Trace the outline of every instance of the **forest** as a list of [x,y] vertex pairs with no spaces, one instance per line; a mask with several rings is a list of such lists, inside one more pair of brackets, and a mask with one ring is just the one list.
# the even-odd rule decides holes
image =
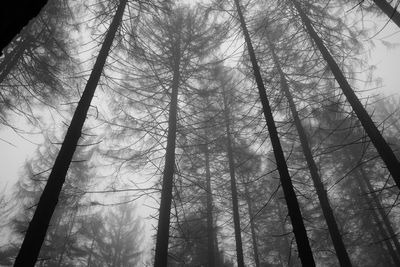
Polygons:
[[[384,0],[228,0],[115,0],[101,1],[43,0],[26,4],[30,18],[24,23],[17,4],[7,21],[2,10],[0,22],[0,159],[16,160],[10,151],[19,150],[23,156],[18,170],[11,175],[6,164],[1,165],[0,186],[0,266],[36,267],[184,267],[250,267],[341,266],[380,267],[400,266],[400,95],[397,88],[386,88],[381,76],[390,71],[372,63],[379,50],[393,54],[400,44],[385,40],[382,35],[400,37],[400,1]],[[12,26],[19,28],[12,35],[4,31]]]

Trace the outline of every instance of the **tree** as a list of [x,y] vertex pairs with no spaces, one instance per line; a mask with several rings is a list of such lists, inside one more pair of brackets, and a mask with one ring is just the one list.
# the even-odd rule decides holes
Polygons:
[[275,48],[271,41],[268,38],[268,46],[272,54],[274,64],[279,74],[281,90],[282,90],[289,104],[290,109],[299,138],[304,155],[313,181],[324,216],[329,230],[330,234],[339,262],[341,266],[350,266],[352,265],[344,244],[330,204],[327,193],[320,177],[316,163],[313,157],[306,133],[303,127],[295,104],[291,92],[290,93],[288,82],[284,73],[281,67],[280,62],[275,52]]
[[296,237],[296,240],[299,252],[299,256],[304,266],[315,266],[315,264],[301,213],[287,167],[286,162],[273,118],[271,110],[260,71],[248,31],[244,19],[239,2],[238,0],[235,0],[235,3],[240,22],[253,68],[255,78],[259,92],[264,114],[266,120],[271,142],[276,160],[277,167],[280,174],[282,186],[289,211],[289,215],[293,226],[293,231]]
[[37,206],[35,213],[30,223],[18,255],[15,262],[14,266],[33,266],[36,261],[48,227],[51,218],[57,204],[58,200],[65,178],[67,172],[79,140],[84,122],[100,77],[115,35],[123,15],[127,0],[121,0],[115,15],[108,31],[104,42],[102,46],[80,101],[77,107],[65,137],[62,145]]
[[86,215],[80,219],[80,235],[86,242],[80,241],[85,244],[82,249],[85,251],[86,260],[85,261],[87,267],[92,266],[118,267],[141,266],[141,258],[143,253],[142,249],[143,237],[144,237],[143,226],[141,219],[135,216],[135,208],[134,204],[120,204],[115,208],[107,208],[106,211]]
[[309,19],[299,3],[294,0],[292,2],[298,13],[308,33],[316,45],[332,72],[336,80],[339,84],[343,92],[353,109],[361,123],[378,152],[380,156],[386,165],[397,185],[400,189],[400,164],[392,150],[385,140],[380,132],[365,109],[356,95],[334,59],[325,46],[322,40],[315,31]]

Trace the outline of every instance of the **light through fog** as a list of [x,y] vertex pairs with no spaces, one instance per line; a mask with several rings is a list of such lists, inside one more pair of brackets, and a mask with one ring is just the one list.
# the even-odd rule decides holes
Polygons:
[[[83,204],[91,212],[99,217],[92,216],[93,221],[89,221],[95,225],[97,219],[104,222],[104,227],[90,228],[91,224],[85,226],[87,231],[85,238],[93,237],[93,240],[85,239],[81,245],[89,252],[89,256],[82,260],[78,254],[75,255],[80,261],[76,266],[91,266],[92,255],[104,253],[98,240],[98,250],[96,253],[91,250],[95,243],[94,229],[102,229],[103,232],[109,234],[114,231],[114,227],[120,226],[126,223],[126,229],[128,229],[130,220],[133,222],[135,229],[140,229],[140,233],[136,233],[138,236],[132,237],[140,246],[127,246],[140,255],[140,263],[137,266],[150,266],[153,261],[154,253],[157,259],[157,251],[155,253],[156,232],[157,233],[160,197],[157,190],[161,188],[161,178],[164,172],[163,151],[167,149],[167,129],[170,124],[168,124],[168,105],[163,106],[174,94],[169,92],[168,86],[173,86],[175,72],[167,73],[169,70],[159,71],[157,64],[163,63],[152,61],[147,58],[152,53],[160,52],[155,50],[155,44],[147,44],[146,42],[154,41],[157,44],[157,37],[147,37],[148,39],[138,41],[138,44],[132,45],[133,39],[126,35],[122,37],[117,35],[118,45],[114,45],[115,51],[121,51],[119,55],[118,52],[110,53],[102,78],[101,78],[90,109],[86,124],[88,136],[84,135],[85,142],[82,147],[89,146],[109,147],[109,152],[100,151],[101,149],[89,152],[88,161],[101,166],[87,174],[92,179],[90,182],[93,190],[89,189],[86,195],[90,202]],[[207,175],[205,170],[203,174],[202,166],[197,166],[204,163],[195,157],[199,157],[204,150],[204,143],[196,144],[199,147],[197,152],[192,152],[194,155],[190,154],[193,159],[184,159],[187,150],[195,145],[190,143],[190,138],[204,141],[201,136],[204,133],[192,135],[193,125],[189,125],[187,130],[181,122],[187,122],[189,115],[197,118],[202,115],[200,113],[189,114],[191,101],[200,101],[197,99],[206,96],[212,99],[207,101],[215,101],[215,103],[209,106],[209,110],[204,111],[204,117],[207,117],[207,112],[211,112],[215,109],[225,107],[229,101],[224,98],[222,101],[210,92],[203,93],[199,92],[209,85],[210,87],[215,86],[215,81],[209,82],[209,77],[204,81],[197,80],[194,82],[189,79],[197,79],[197,74],[192,74],[199,70],[192,71],[193,66],[206,69],[218,65],[211,61],[202,66],[203,60],[224,58],[222,65],[225,64],[222,68],[242,70],[232,77],[225,83],[234,86],[236,80],[236,85],[247,86],[253,84],[252,72],[248,61],[244,65],[242,61],[245,54],[247,60],[247,48],[238,25],[235,26],[236,32],[224,36],[222,43],[216,51],[202,51],[202,54],[197,61],[189,59],[185,63],[182,72],[187,71],[186,76],[176,83],[183,86],[185,84],[186,90],[177,97],[178,115],[178,131],[182,130],[181,136],[176,140],[175,176],[181,175],[180,180],[174,184],[172,189],[173,198],[171,211],[170,235],[174,238],[175,243],[170,243],[170,250],[173,251],[169,254],[171,266],[192,266],[186,262],[201,262],[201,257],[210,259],[209,253],[208,256],[195,254],[200,251],[203,252],[198,246],[207,246],[204,240],[192,243],[186,240],[180,242],[187,235],[195,235],[195,238],[201,238],[192,233],[214,227],[215,235],[212,243],[217,246],[214,256],[222,258],[222,262],[227,264],[223,266],[234,266],[229,264],[236,262],[238,253],[237,233],[234,231],[234,219],[231,218],[230,212],[232,196],[229,196],[227,187],[232,186],[227,177],[232,179],[232,170],[228,171],[228,159],[224,158],[230,151],[225,152],[221,144],[227,142],[224,138],[228,137],[214,137],[228,129],[221,129],[218,128],[211,130],[216,135],[206,142],[207,153],[210,153],[210,157],[215,160],[207,163],[208,168],[211,169],[213,177],[209,185],[194,178]],[[291,233],[290,240],[286,236],[289,235],[290,229],[288,229],[290,220],[279,200],[285,199],[279,186],[273,187],[272,184],[278,181],[278,173],[274,172],[275,168],[272,152],[267,152],[259,148],[264,145],[269,146],[269,136],[263,133],[266,129],[263,125],[254,126],[257,122],[265,124],[261,116],[263,114],[255,109],[262,108],[257,106],[259,103],[254,104],[257,98],[250,94],[246,100],[232,94],[232,97],[239,99],[239,107],[232,107],[233,112],[243,112],[244,114],[230,114],[223,118],[229,122],[229,117],[237,115],[250,120],[242,122],[241,119],[231,117],[234,155],[238,169],[236,174],[242,180],[238,183],[239,210],[241,212],[251,210],[251,197],[248,197],[248,189],[245,185],[254,183],[255,184],[264,177],[270,177],[274,182],[271,182],[271,187],[257,193],[266,196],[263,203],[257,202],[253,203],[258,208],[240,218],[245,262],[248,266],[262,266],[254,259],[255,255],[254,247],[258,245],[256,243],[259,242],[260,250],[263,248],[264,252],[260,252],[260,260],[266,264],[276,264],[280,262],[281,266],[290,266],[286,257],[288,256],[298,258],[291,253],[297,253],[295,238]],[[83,6],[81,10],[76,10],[78,19],[81,20],[80,30],[71,30],[74,41],[80,44],[66,52],[73,54],[75,63],[79,66],[75,73],[70,75],[77,78],[76,84],[67,84],[65,79],[63,82],[70,91],[67,93],[71,95],[61,103],[58,103],[61,107],[57,112],[39,105],[32,109],[35,116],[40,117],[40,123],[34,128],[27,117],[20,116],[21,112],[9,112],[8,122],[10,126],[4,124],[0,129],[0,192],[11,202],[15,194],[15,186],[18,180],[27,175],[26,163],[29,163],[35,156],[39,146],[44,152],[45,146],[40,146],[43,142],[52,142],[59,147],[63,140],[63,132],[66,130],[66,124],[72,119],[71,110],[74,108],[85,86],[101,44],[90,43],[94,40],[97,41],[104,37],[104,29],[108,27],[89,28],[99,21],[89,19],[85,22],[85,12]],[[399,99],[400,75],[398,74],[398,59],[400,59],[400,29],[384,16],[366,15],[366,25],[374,25],[374,29],[369,31],[370,39],[362,41],[369,45],[363,55],[355,55],[368,58],[367,65],[361,67],[365,69],[374,65],[373,83],[354,82],[358,95],[366,98],[361,101],[366,104],[368,97],[379,95],[378,99]],[[311,178],[305,178],[305,181],[301,181],[297,174],[308,176],[304,171],[307,165],[302,162],[302,156],[299,156],[300,144],[291,144],[288,143],[293,134],[290,131],[294,129],[293,122],[287,117],[289,113],[288,109],[285,112],[284,104],[276,91],[271,90],[268,93],[273,106],[274,115],[280,118],[277,120],[278,129],[282,129],[286,131],[280,138],[289,138],[283,144],[285,154],[293,165],[288,167],[292,175],[297,177],[292,180],[300,189],[297,191],[304,212],[310,212],[305,221],[323,217],[319,211],[314,213],[311,210],[316,209],[315,206],[317,202],[315,194],[313,196]],[[331,142],[335,142],[331,147],[324,147],[331,134],[317,131],[322,129],[327,130],[330,127],[329,123],[335,123],[329,120],[321,122],[318,129],[311,130],[308,134],[314,155],[322,157],[318,163],[319,171],[327,176],[322,179],[327,185],[332,186],[333,181],[342,181],[346,175],[351,175],[356,168],[355,166],[353,170],[345,170],[343,162],[343,173],[337,175],[343,175],[343,177],[334,177],[331,181],[328,176],[336,176],[331,173],[335,171],[324,167],[324,164],[333,165],[333,159],[323,158],[330,153],[334,154],[336,152],[332,147],[337,146],[345,146],[347,142],[335,140]],[[269,237],[274,240],[278,235],[286,237],[280,241],[276,241],[288,250],[283,252],[267,246],[273,241],[270,240],[263,243],[261,241],[254,241],[255,235],[252,223],[258,216],[265,219],[263,213],[273,200],[275,209],[272,212],[275,212],[274,216],[279,218],[282,223],[279,234],[271,233]],[[389,185],[385,181],[377,180],[371,185],[387,190],[378,196],[383,206],[392,206],[393,209],[385,210],[390,214],[388,218],[393,221],[399,218],[398,202],[391,190],[396,186],[392,183]],[[115,120],[110,114],[114,114],[114,112],[120,115],[129,115],[125,119],[132,123],[129,127],[136,129],[143,123],[147,128],[155,131],[147,135],[140,136],[141,130],[134,130],[132,135],[126,133],[111,133],[114,130],[119,127],[122,121]],[[368,250],[362,244],[359,244],[355,235],[359,233],[349,228],[349,237],[345,241],[346,245],[352,247],[354,255],[351,256],[355,266],[357,257],[362,257],[362,253],[367,253]],[[11,234],[12,223],[10,214],[10,222],[2,222],[0,225],[4,225],[0,232],[3,238],[0,244],[6,248],[7,242],[11,241],[19,245],[20,241],[16,235]],[[258,177],[254,182],[246,176],[246,171],[242,171],[239,166],[244,165],[250,169],[254,167],[246,164],[261,157],[265,162],[254,168],[259,168]],[[316,230],[309,235],[315,235],[317,241],[311,244],[313,250],[317,250],[319,239],[326,241],[321,241],[321,247],[333,250],[329,242],[328,231]],[[319,263],[334,267],[338,262],[334,253],[332,255],[321,251],[313,253]],[[202,223],[193,223],[193,221],[200,221],[199,214],[207,212],[205,210],[215,206],[213,226],[202,225]],[[132,96],[128,95],[130,89],[128,87],[141,90],[137,96],[139,100],[151,90],[161,90],[154,93],[152,103],[130,99]],[[357,149],[364,149],[366,159],[361,157],[359,162],[369,166],[368,162],[380,156],[370,155],[373,145],[365,141],[365,135],[361,139],[369,144]],[[330,199],[335,208],[335,213],[344,213],[345,206],[340,206],[340,194],[336,194],[337,188],[328,193],[332,199]],[[214,200],[208,207],[202,207],[199,203],[206,202],[202,197],[202,191],[208,186],[212,187]],[[128,31],[133,23],[129,24],[129,16],[132,16],[137,11],[133,4],[130,7],[129,4],[122,21],[126,23],[123,30]],[[236,16],[236,11],[233,9],[227,12],[213,8],[215,12],[221,12],[216,21],[222,22]],[[139,55],[132,62],[146,64],[148,73],[141,73],[140,67],[128,66],[130,57],[135,57],[135,52]],[[156,24],[158,16],[161,18],[162,10],[150,19],[150,16],[146,12],[152,12],[144,9],[144,17],[154,23],[154,27],[162,27],[168,24]],[[211,3],[210,1],[176,1],[193,9],[198,2],[202,3],[202,8]],[[303,117],[307,112],[307,104],[303,102],[308,98],[299,94],[299,102],[305,108],[298,113]],[[147,30],[146,34],[149,34],[151,26],[139,22],[136,30],[144,32]],[[114,94],[116,99],[125,99],[127,102],[116,107],[111,99],[107,99]],[[310,229],[325,229],[325,225],[321,218],[315,225],[308,226]],[[212,119],[197,129],[197,131],[202,131],[204,128],[210,127],[207,123],[219,124]],[[120,148],[124,143],[128,148],[120,150],[123,151],[119,156],[116,151],[113,151],[113,146]],[[104,139],[95,141],[94,145],[89,141],[92,136],[104,136]],[[141,111],[132,108],[133,104],[143,105],[149,105]],[[395,147],[396,137],[388,136],[388,142]],[[344,119],[343,125],[353,125],[345,129],[358,128],[352,124],[355,122],[349,122]],[[176,17],[169,18],[168,27],[179,27],[173,24]],[[132,108],[131,114],[126,114],[123,110],[123,105]],[[347,225],[344,219],[338,223],[341,223],[340,227],[358,227],[353,225]],[[328,111],[318,111],[316,116],[329,116]],[[141,77],[155,77],[156,83],[146,81]],[[372,238],[364,241],[377,244],[385,239],[375,240]],[[218,67],[210,73],[218,81]],[[74,262],[74,254],[72,252],[65,261]],[[216,117],[232,111],[216,111]],[[271,66],[264,68],[278,76],[277,70],[271,70]],[[359,74],[356,78],[366,79],[366,72]],[[380,161],[374,167],[386,170]],[[63,251],[60,255],[57,255],[59,262],[62,262],[64,259]],[[392,134],[392,124],[388,118],[387,126]],[[189,49],[190,46],[177,46],[174,49]],[[341,115],[346,114],[346,119],[352,118],[345,112],[346,108],[343,108]],[[124,72],[132,69],[134,72],[131,77]],[[260,235],[270,234],[256,228]],[[191,186],[197,186],[198,188],[190,188],[191,191],[185,191],[185,188]],[[399,227],[398,223],[392,222],[395,231]],[[207,47],[206,41],[197,44],[200,48],[203,45]],[[141,167],[150,165],[149,170],[140,170]],[[155,120],[144,123],[145,118],[153,118]],[[121,203],[133,203],[131,206],[117,205]],[[132,155],[125,155],[126,150],[131,149]],[[150,147],[148,155],[141,151]],[[129,44],[133,50],[128,52],[126,46]],[[275,223],[272,221],[264,222],[267,226]],[[194,251],[193,254],[184,252],[185,249]],[[300,264],[300,260],[293,259],[294,264]],[[248,145],[249,152],[240,146]],[[123,266],[122,263],[115,263],[111,266]],[[130,163],[132,159],[137,159],[139,163]],[[108,14],[106,19],[111,21],[112,15]],[[354,133],[343,133],[338,135],[346,136]],[[328,77],[321,77],[321,80],[326,78],[326,83],[329,84]],[[104,7],[115,12],[116,8]],[[391,176],[386,171],[384,174],[386,178]],[[75,225],[71,226],[70,231],[72,234]],[[186,11],[179,11],[177,14],[185,14]],[[152,109],[154,105],[162,110]],[[390,253],[390,246],[386,243],[387,249]],[[198,97],[190,98],[198,92]],[[137,137],[142,142],[132,140]],[[195,52],[187,50],[196,57]],[[193,201],[188,208],[184,206]],[[126,235],[129,236],[134,232],[127,232]],[[279,85],[278,80],[271,81]],[[156,29],[153,34],[160,34]],[[350,222],[355,224],[357,218]],[[172,57],[165,60],[176,60]],[[80,189],[78,185],[77,188],[71,187],[79,191]],[[178,62],[178,70],[182,62]],[[255,86],[251,86],[256,94]],[[17,213],[17,209],[9,214]],[[180,55],[183,59],[187,54]],[[115,138],[111,141],[106,137]],[[208,151],[209,144],[213,147]],[[358,246],[363,247],[357,252]],[[346,16],[352,16],[350,11]],[[340,126],[335,125],[340,132]],[[247,136],[249,131],[255,131]],[[112,235],[106,237],[112,240]],[[394,248],[394,253],[400,253]],[[272,59],[265,59],[273,63]],[[254,155],[247,155],[254,151]],[[204,265],[204,266],[219,266],[217,265]],[[93,236],[90,236],[90,230],[91,229]],[[219,92],[220,88],[213,90]],[[383,252],[388,253],[384,247]],[[374,45],[371,45],[370,41],[373,41]],[[110,130],[110,133],[102,133]],[[151,7],[156,9],[160,6]],[[172,29],[161,29],[165,31]],[[244,159],[240,157],[249,156]],[[189,198],[183,202],[182,199]],[[183,33],[188,34],[189,30]],[[360,70],[356,69],[354,71],[359,72]],[[198,121],[193,124],[200,124]],[[47,261],[42,259],[44,264]],[[198,112],[193,108],[193,112]],[[312,127],[311,123],[307,127]],[[392,242],[396,246],[396,241]],[[369,105],[372,101],[368,100]],[[370,187],[369,192],[373,191]],[[64,266],[61,263],[58,266]],[[379,125],[382,121],[377,122]],[[357,141],[352,140],[355,144]],[[372,226],[364,226],[373,228]],[[52,255],[49,251],[48,255]],[[51,266],[51,265],[43,265],[43,266]],[[80,158],[76,159],[79,162]],[[365,265],[365,266],[372,266],[372,265]]]

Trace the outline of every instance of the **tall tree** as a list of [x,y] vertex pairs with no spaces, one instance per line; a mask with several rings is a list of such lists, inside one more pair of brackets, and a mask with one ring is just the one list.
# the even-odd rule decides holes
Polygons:
[[234,143],[232,139],[231,126],[231,117],[230,104],[228,98],[228,93],[225,87],[228,83],[221,82],[221,87],[223,102],[223,106],[224,118],[226,130],[226,148],[229,167],[230,181],[232,204],[233,217],[235,234],[236,248],[237,263],[239,267],[244,267],[244,262],[242,241],[241,234],[239,208],[238,193],[236,177],[235,171],[234,150]]
[[79,102],[68,129],[62,145],[37,206],[33,217],[30,223],[20,250],[16,259],[14,266],[34,266],[36,261],[48,227],[51,218],[57,204],[58,200],[65,178],[67,172],[80,137],[83,125],[85,121],[88,110],[99,80],[105,63],[116,33],[123,16],[127,0],[121,0],[106,36],[82,96]]
[[307,31],[311,38],[315,43],[323,57],[327,63],[334,76],[361,123],[382,159],[385,163],[394,180],[399,188],[400,190],[400,163],[392,150],[384,138],[363,106],[351,87],[346,78],[343,74],[335,60],[325,46],[322,39],[318,35],[314,29],[310,20],[304,11],[303,8],[298,1],[294,0],[292,2],[298,13]]
[[322,182],[316,163],[313,157],[306,133],[304,129],[291,93],[287,79],[281,67],[281,65],[272,42],[268,38],[267,42],[272,55],[274,64],[277,70],[280,80],[280,86],[289,104],[289,106],[300,141],[304,156],[306,160],[318,197],[329,231],[339,262],[341,266],[352,266],[351,262],[343,241],[330,204],[327,193]]
[[266,121],[277,165],[281,180],[281,182],[293,227],[293,231],[295,235],[300,258],[303,265],[306,266],[315,266],[315,263],[307,235],[300,209],[287,166],[275,124],[262,78],[252,44],[242,12],[239,1],[235,0],[236,9],[239,16],[240,23],[244,36],[250,58],[262,105],[264,114]]

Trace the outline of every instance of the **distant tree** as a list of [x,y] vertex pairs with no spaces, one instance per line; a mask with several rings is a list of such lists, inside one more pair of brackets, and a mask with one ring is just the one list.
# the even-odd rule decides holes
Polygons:
[[134,204],[120,204],[115,208],[108,208],[93,214],[87,214],[80,219],[80,227],[81,248],[84,252],[85,258],[85,266],[114,267],[118,267],[141,266],[141,261],[143,253],[142,247],[144,235],[144,231],[143,223],[140,218],[136,217],[135,212],[136,209]]
[[[84,196],[85,189],[88,187],[92,174],[88,159],[92,156],[93,150],[80,150],[74,158],[81,162],[74,162],[67,174],[67,181],[64,186],[59,198],[59,202],[53,216],[42,247],[39,254],[40,266],[71,266],[82,254],[77,237],[78,228],[77,225],[77,219],[85,210],[86,200]],[[13,199],[10,203],[14,203],[15,208],[13,214],[8,218],[12,220],[7,227],[11,230],[9,238],[11,242],[4,250],[8,255],[9,262],[12,262],[16,255],[23,236],[33,215],[34,211],[33,207],[36,205],[45,185],[48,171],[57,152],[56,146],[47,143],[38,148],[34,159],[26,163],[24,175],[20,179],[16,185]]]

